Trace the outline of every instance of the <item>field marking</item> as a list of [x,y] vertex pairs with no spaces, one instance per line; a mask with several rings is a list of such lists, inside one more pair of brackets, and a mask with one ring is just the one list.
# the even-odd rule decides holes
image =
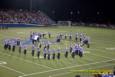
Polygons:
[[[36,63],[33,62],[29,60],[25,60],[22,58],[18,58],[21,60],[22,60],[28,63],[34,64],[40,66],[51,69],[55,69],[48,66],[44,65],[43,65]],[[10,56],[12,55],[5,54],[5,55]],[[14,56],[13,57],[17,58],[19,57]],[[4,54],[3,52],[2,54]],[[1,53],[1,52],[0,51],[0,53]]]
[[[105,51],[101,51],[101,49],[87,49],[90,50],[100,50],[100,52],[107,52]],[[110,59],[112,58],[109,57],[101,56],[100,54],[100,56],[104,58],[104,57]],[[111,53],[110,53],[108,54],[113,54]],[[95,55],[94,53],[93,55]],[[97,56],[99,56],[98,54]]]
[[8,63],[4,61],[0,61],[0,65],[6,64]]
[[89,51],[85,51],[84,54],[89,53],[91,52]]
[[[54,69],[50,67],[42,64],[43,65],[36,63],[35,63],[29,60],[24,60],[23,58],[19,58],[22,60],[29,63],[34,64],[40,66],[51,69]],[[15,55],[15,57],[16,57],[16,56]]]
[[[94,66],[94,68],[82,69],[80,70],[88,70],[91,69],[89,70],[94,69],[101,68],[106,66],[110,66],[115,65],[115,64],[109,64],[107,65],[99,66],[95,68]],[[74,73],[72,72],[67,72],[65,73],[57,74],[49,76],[50,77],[54,77],[62,75],[67,75],[65,74]],[[79,71],[79,70],[78,69],[78,71]]]
[[[108,52],[106,51],[107,49],[106,48],[100,49],[94,49],[90,48],[92,49],[86,49],[89,50],[99,50],[100,52]],[[111,54],[113,53],[109,52],[107,53]],[[105,50],[104,51],[100,51],[101,50]]]
[[101,57],[108,59],[112,59],[113,58],[102,56],[103,55],[91,54],[91,53],[89,54]]
[[9,67],[1,65],[0,66],[1,67],[2,67],[15,72],[25,75],[26,74],[20,71],[18,71]]
[[79,65],[68,67],[57,69],[47,71],[39,72],[28,74],[26,74],[18,77],[24,77],[28,76],[41,74],[49,72],[56,71],[64,69],[70,69],[68,68],[78,67],[90,65],[96,64],[103,63],[111,61],[114,61],[115,59],[113,59],[109,60],[103,61],[91,63],[80,65]]
[[[38,64],[38,63],[33,63],[32,61],[29,60],[24,60],[23,58],[20,58],[21,60],[25,61],[25,62],[32,63],[32,64],[39,65],[39,66],[45,67],[45,68],[50,68],[50,69],[53,69],[53,68],[44,65]],[[100,56],[101,57],[110,59],[112,59],[108,57],[97,55],[96,56]],[[95,54],[92,54],[88,51],[88,53],[90,53],[91,55],[95,55]],[[12,55],[4,54],[10,56]],[[19,58],[15,56],[14,57]],[[93,61],[93,60],[90,60],[90,61]],[[1,53],[1,52],[0,52]],[[89,59],[88,59],[89,60]]]
[[56,76],[65,75],[73,72],[67,72],[65,73],[57,74],[48,76],[50,77],[54,77]]
[[[93,48],[87,50],[99,50],[99,52],[108,52],[106,51],[100,51],[103,49],[91,49]],[[105,57],[107,58],[110,59],[108,58],[112,59],[109,57]],[[113,54],[109,52],[108,54]],[[102,56],[104,57],[106,56]]]
[[[5,61],[0,60],[0,65],[4,65],[8,63]],[[0,59],[2,59],[1,57]]]
[[[31,63],[38,65],[49,68],[50,67],[44,66],[46,65],[41,65],[37,63],[33,63],[32,61],[22,59],[21,57],[20,59],[26,62]],[[10,56],[12,55],[4,54]],[[18,58],[15,56],[14,56],[14,57]],[[103,57],[105,58],[104,55]],[[51,67],[50,69],[52,69]],[[96,56],[97,56],[97,55],[96,54]],[[101,55],[101,57],[102,57],[102,56]],[[110,58],[109,57],[109,59],[110,59]],[[54,70],[55,70],[55,69],[54,68]],[[24,75],[25,75],[25,74],[24,73]]]
[[[21,58],[19,59],[26,61],[30,63],[30,62],[34,64],[38,65],[52,69],[53,69],[53,68],[43,65],[41,65],[37,63],[33,63],[33,62],[29,60],[25,60]],[[110,57],[106,57],[101,55],[92,54],[90,52],[91,51],[87,51],[83,53],[90,53],[91,55],[94,55],[99,56],[105,58],[112,59]],[[11,56],[11,55],[6,54],[6,55]],[[91,49],[89,50],[93,50],[95,49]],[[17,58],[19,57],[13,56]],[[102,49],[97,49],[100,50]],[[101,52],[102,52],[102,51],[101,50]],[[1,53],[1,52],[0,51],[0,53]],[[42,57],[41,56],[41,58],[42,58]]]
[[[41,56],[38,58],[42,59],[45,57]],[[34,57],[36,59],[39,57]]]
[[[18,58],[15,55],[14,57]],[[8,55],[8,56],[11,56],[11,55]],[[24,74],[24,75],[27,75],[27,74]],[[20,76],[20,77],[23,77],[23,76]],[[25,61],[25,60],[23,59]],[[7,55],[7,54],[6,54]],[[22,59],[22,58],[21,58]],[[32,62],[32,61],[31,61]],[[54,70],[55,70],[55,69]]]
[[[18,71],[9,67],[3,65],[3,64],[7,64],[8,63],[4,61],[0,61],[0,67],[2,67],[15,72],[25,75],[23,74],[26,74],[20,71]],[[0,59],[1,59],[1,58],[0,57]]]
[[111,59],[113,58],[102,56],[103,55],[98,55],[94,53],[93,54],[89,52],[92,52],[90,51],[85,52],[88,53],[91,55],[100,56],[98,57],[103,57],[105,60],[105,58],[107,59]]
[[[112,59],[110,57],[106,57],[101,55],[98,55],[94,53],[93,54],[89,52],[92,52],[90,51],[86,51],[88,52],[84,51],[85,54],[85,52],[91,54],[91,55],[95,55],[101,57],[109,59]],[[95,49],[90,49],[93,50]]]
[[[111,44],[111,42],[113,43],[114,41],[115,43],[115,41],[111,40],[113,41],[111,41],[106,40],[106,41],[100,43],[107,44],[109,44],[107,43]],[[98,39],[94,40],[96,41],[91,42],[91,45],[93,43],[97,43],[96,40],[99,42],[101,41]],[[101,40],[103,41],[102,38]]]
[[25,34],[25,32],[17,32],[17,34]]
[[107,50],[115,50],[115,47],[110,47],[112,48],[104,48]]

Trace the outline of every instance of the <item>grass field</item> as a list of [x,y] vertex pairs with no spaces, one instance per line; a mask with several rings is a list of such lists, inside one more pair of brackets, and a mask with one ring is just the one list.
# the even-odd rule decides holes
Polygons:
[[[49,27],[31,28],[11,28],[7,30],[0,30],[0,77],[75,77],[75,75],[80,74],[81,76],[82,77],[92,77],[91,74],[83,72],[77,72],[77,70],[81,70],[96,69],[113,69],[114,66],[115,68],[115,30],[99,28],[81,27],[63,27],[59,26],[61,27]],[[91,39],[91,46],[90,48],[86,48],[86,46],[84,46],[85,53],[83,58],[78,57],[77,55],[75,59],[71,59],[71,55],[68,56],[70,57],[66,59],[63,54],[62,52],[61,57],[61,59],[59,60],[45,60],[41,58],[41,59],[38,60],[36,57],[33,61],[33,57],[31,55],[31,50],[28,51],[26,56],[25,58],[23,54],[19,55],[18,51],[15,51],[14,53],[7,51],[4,50],[3,47],[2,43],[3,39],[8,38],[12,38],[19,37],[23,40],[29,37],[30,31],[39,32],[51,32],[53,35],[51,39],[50,40],[54,38],[56,35],[56,33],[61,32],[67,33],[71,32],[74,34],[77,32],[81,32],[87,34]],[[67,42],[64,45],[63,41],[61,44],[52,46],[52,48],[56,48],[55,49],[59,46],[63,49],[66,46],[68,46],[68,40],[64,41],[65,42]],[[5,63],[6,61],[6,65]]]

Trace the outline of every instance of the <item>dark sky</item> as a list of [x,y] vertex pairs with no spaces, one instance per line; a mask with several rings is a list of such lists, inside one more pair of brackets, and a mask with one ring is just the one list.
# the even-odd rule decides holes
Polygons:
[[[115,11],[114,13],[115,7],[115,2],[112,0],[32,0],[32,9],[37,10],[41,10],[47,14],[52,18],[56,20],[70,20],[79,22],[81,21],[86,22],[90,22],[107,23],[115,23]],[[23,8],[24,9],[29,9],[30,7],[30,0],[0,0],[0,8],[4,8],[17,9]]]

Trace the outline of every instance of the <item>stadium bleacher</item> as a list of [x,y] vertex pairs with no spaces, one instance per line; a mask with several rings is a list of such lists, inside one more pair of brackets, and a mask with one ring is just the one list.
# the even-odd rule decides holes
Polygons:
[[41,25],[54,24],[55,22],[44,13],[39,10],[40,11],[30,11],[19,9],[21,10],[0,10],[0,23],[3,23],[1,24],[6,23],[20,23],[23,24],[21,23],[28,24],[36,24]]

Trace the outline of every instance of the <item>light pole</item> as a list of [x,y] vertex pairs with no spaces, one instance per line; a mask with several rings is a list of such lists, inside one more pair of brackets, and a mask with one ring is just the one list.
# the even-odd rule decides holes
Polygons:
[[100,12],[98,10],[97,12],[97,22],[99,23],[100,16]]
[[80,21],[80,14],[79,16],[80,12],[78,9],[77,14],[77,18],[79,23]]
[[70,21],[72,21],[73,11],[70,11]]
[[30,11],[32,11],[33,5],[32,0],[30,0],[30,5],[29,3],[30,7],[30,9],[29,7]]

